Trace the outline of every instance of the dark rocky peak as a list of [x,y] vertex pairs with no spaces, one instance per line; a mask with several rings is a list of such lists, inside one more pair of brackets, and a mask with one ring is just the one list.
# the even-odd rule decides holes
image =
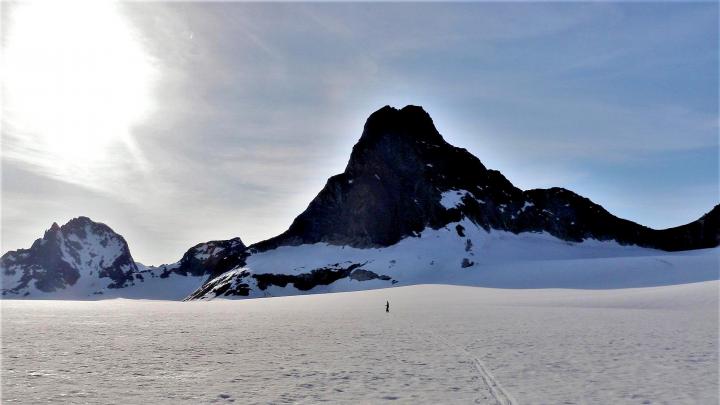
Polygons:
[[[425,172],[430,173],[442,171],[442,167],[435,168],[434,163],[442,164],[451,155],[461,155],[468,152],[462,149],[456,148],[446,142],[436,129],[430,116],[419,106],[406,106],[400,110],[387,106],[372,114],[367,121],[360,139],[354,147],[344,173],[349,178],[367,175],[378,178],[382,174],[396,176],[415,176]],[[476,164],[484,170],[483,166],[477,160]]]
[[26,290],[32,285],[40,291],[48,292],[66,288],[75,284],[80,277],[109,278],[108,288],[120,288],[131,282],[137,269],[125,240],[105,224],[97,223],[86,217],[78,217],[61,226],[55,223],[45,232],[43,238],[36,240],[30,248],[7,252],[0,259],[0,267],[6,281],[12,279],[16,284],[12,286],[4,286],[4,293],[18,293]]
[[89,218],[84,216],[80,216],[70,220],[65,224],[61,226],[54,222],[49,229],[45,231],[45,235],[57,233],[75,233],[81,236],[86,236],[84,233],[88,226],[91,230],[95,230],[99,232],[115,232],[106,225],[101,223],[95,222]]
[[497,171],[487,169],[480,161],[466,150],[448,144],[438,132],[431,118],[420,106],[409,106],[399,109],[386,106],[369,116],[359,141],[354,147],[344,172],[332,177],[303,213],[296,218],[287,231],[276,237],[251,246],[250,250],[263,251],[280,246],[322,242],[363,248],[389,246],[403,238],[416,236],[427,227],[436,229],[465,218],[488,230],[493,229],[514,232],[546,232],[567,241],[580,241],[590,238],[672,250],[701,247],[716,239],[717,227],[696,226],[670,231],[657,231],[614,216],[599,205],[566,189],[556,188],[521,191]]
[[105,248],[109,242],[114,241],[117,243],[119,249],[127,250],[127,244],[122,236],[116,233],[108,226],[102,223],[96,222],[87,217],[82,216],[72,219],[60,227],[55,221],[52,225],[44,234],[43,238],[36,240],[34,245],[39,244],[44,245],[48,243],[55,246],[59,243],[66,243],[71,238],[70,247],[77,247],[80,241],[86,241],[95,240],[102,244]]
[[[408,106],[400,110],[386,106],[372,114],[368,119],[359,142],[355,145],[344,172],[330,178],[325,186],[304,212],[298,216],[288,230],[277,237],[253,246],[256,250],[266,250],[277,246],[321,242],[358,247],[388,246],[397,242],[403,237],[416,235],[428,226],[437,228],[462,217],[462,211],[448,209],[441,204],[442,193],[451,190],[467,190],[474,199],[485,199],[499,202],[508,201],[522,193],[497,171],[487,170],[481,162],[466,150],[449,145],[438,132],[429,116],[421,107]],[[494,222],[482,222],[490,227]],[[479,204],[468,201],[468,205]]]
[[208,276],[208,278],[213,278],[237,266],[242,264],[247,256],[247,248],[240,238],[236,237],[228,240],[219,240],[206,242],[195,245],[186,252],[177,264],[169,266],[164,266],[164,271],[160,274],[163,278],[167,277],[172,273],[188,276]]
[[59,235],[62,231],[61,232],[61,227],[55,222],[54,221],[50,228],[45,231],[42,239],[38,239],[34,242],[36,243],[40,243],[42,241],[53,241],[57,240]]
[[363,132],[355,148],[360,149],[371,146],[376,143],[385,138],[406,138],[413,141],[428,143],[432,145],[437,144],[446,143],[435,127],[433,121],[430,116],[422,107],[418,106],[409,105],[399,110],[390,106],[386,106],[382,108],[370,115],[365,124]]
[[78,216],[80,217],[73,218],[66,223],[61,228],[65,230],[68,229],[79,229],[88,226],[94,227],[95,226],[102,226],[106,227],[106,225],[94,221],[87,217],[83,216]]
[[116,235],[119,237],[111,228],[104,224],[95,222],[87,217],[81,216],[72,219],[62,226],[60,228],[61,232],[67,235],[74,234],[81,238],[88,238],[88,232],[95,235]]

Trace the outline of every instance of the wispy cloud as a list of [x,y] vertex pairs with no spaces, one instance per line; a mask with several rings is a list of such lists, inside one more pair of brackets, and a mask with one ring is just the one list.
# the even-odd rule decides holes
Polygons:
[[[82,214],[108,222],[126,235],[137,258],[153,263],[175,261],[186,247],[204,240],[240,236],[249,243],[281,233],[316,194],[329,176],[342,171],[367,115],[383,105],[424,104],[447,140],[476,154],[490,167],[500,169],[513,181],[525,188],[559,185],[575,188],[631,219],[650,225],[665,226],[669,220],[690,220],[717,201],[717,195],[689,191],[711,189],[717,182],[717,170],[705,170],[717,160],[717,91],[718,45],[716,4],[522,3],[377,3],[225,3],[147,2],[121,4],[122,15],[131,22],[137,39],[158,72],[152,113],[131,127],[131,141],[116,145],[91,180],[64,187],[56,185],[58,174],[32,162],[40,157],[31,142],[8,143],[3,134],[3,164],[14,178],[3,185],[3,238],[7,248],[23,247],[45,222]],[[688,190],[686,209],[677,209],[678,200],[666,197],[672,189]],[[630,202],[643,206],[653,204],[654,210],[635,210]],[[663,176],[669,179],[665,186],[651,180]],[[687,178],[668,175],[676,171],[687,173]],[[76,184],[103,185],[90,189]],[[54,197],[43,201],[41,192]],[[633,183],[623,179],[637,175]],[[637,187],[644,181],[653,187]]]

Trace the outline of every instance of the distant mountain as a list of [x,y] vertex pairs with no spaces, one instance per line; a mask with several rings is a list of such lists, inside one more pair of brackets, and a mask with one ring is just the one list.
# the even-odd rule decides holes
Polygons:
[[98,292],[104,289],[116,289],[125,287],[133,283],[138,269],[131,255],[125,240],[106,225],[94,222],[86,217],[77,217],[61,227],[54,222],[41,239],[37,239],[29,249],[22,249],[4,254],[0,259],[0,265],[2,269],[3,295],[27,296],[34,292],[49,293],[61,291],[78,284],[81,280],[93,292]]
[[[697,271],[676,274],[657,265],[675,261],[652,258],[664,251],[682,251],[717,247],[720,243],[720,204],[697,221],[671,229],[655,230],[615,216],[588,199],[562,188],[519,190],[498,171],[488,169],[467,150],[449,145],[436,129],[429,115],[421,107],[413,106],[397,109],[386,106],[371,115],[343,173],[330,177],[325,186],[287,230],[274,238],[246,247],[239,238],[201,243],[188,250],[178,263],[149,268],[133,262],[124,240],[107,227],[80,216],[62,227],[55,225],[30,248],[7,253],[0,259],[4,296],[50,297],[71,289],[78,295],[204,299],[218,297],[248,297],[362,289],[396,285],[433,282],[532,287],[565,285],[560,277],[514,279],[512,268],[498,277],[491,270],[508,263],[638,256],[645,258],[642,265],[629,260],[612,262],[615,270],[630,266],[623,277],[635,277],[632,268],[656,269],[629,284],[640,286],[682,280],[698,280],[713,276],[714,260],[702,259]],[[593,288],[625,284],[600,279],[577,286]],[[83,279],[84,287],[75,287]]]
[[223,241],[213,241],[199,244],[190,249],[178,263],[155,267],[134,262],[125,239],[105,224],[95,222],[86,217],[77,217],[60,227],[55,222],[41,239],[36,240],[30,248],[8,252],[0,258],[0,270],[2,274],[2,295],[6,298],[63,298],[72,299],[121,297],[182,299],[204,282],[220,274],[226,261],[232,260],[234,264],[245,256],[246,247],[239,238]]
[[239,237],[228,240],[211,241],[195,245],[184,254],[180,261],[172,265],[165,265],[161,266],[162,271],[160,277],[166,277],[171,274],[177,274],[185,276],[206,277],[213,278],[235,267],[237,263],[242,262],[248,254],[247,248]]

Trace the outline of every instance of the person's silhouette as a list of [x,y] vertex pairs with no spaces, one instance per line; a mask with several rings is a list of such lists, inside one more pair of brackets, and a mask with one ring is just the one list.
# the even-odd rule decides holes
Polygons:
[[386,312],[389,313],[389,309],[390,305],[389,306],[389,301],[386,301]]

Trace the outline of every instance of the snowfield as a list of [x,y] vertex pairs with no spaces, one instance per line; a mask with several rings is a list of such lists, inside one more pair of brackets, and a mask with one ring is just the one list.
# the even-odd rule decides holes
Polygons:
[[[655,404],[718,404],[718,280],[678,285],[629,289],[583,290],[557,289],[511,290],[463,286],[421,285],[345,293],[297,296],[238,301],[222,300],[187,302],[124,300],[86,301],[28,301],[2,300],[2,403],[120,403],[131,404],[176,403],[283,403],[352,402],[526,404]],[[391,313],[384,313],[385,300],[390,300]]]
[[[80,277],[74,284],[63,286],[52,292],[42,292],[32,280],[17,290],[13,290],[20,283],[24,273],[10,265],[3,273],[0,288],[12,291],[2,298],[19,299],[80,300],[98,300],[119,298],[181,300],[191,296],[195,299],[229,298],[227,288],[248,285],[248,295],[234,295],[237,299],[335,292],[343,292],[431,283],[500,288],[570,288],[593,289],[647,287],[717,280],[719,248],[672,252],[591,239],[580,242],[569,242],[545,233],[522,232],[518,234],[497,230],[487,231],[466,218],[438,229],[427,228],[413,237],[407,237],[390,246],[378,248],[357,248],[321,243],[285,246],[261,252],[253,251],[244,263],[210,280],[208,273],[199,273],[195,276],[172,272],[181,262],[155,267],[134,263],[137,268],[128,280],[121,280],[123,288],[110,288],[111,278],[99,278],[99,272],[92,269],[99,259],[97,243],[88,248],[88,266],[81,266]],[[254,276],[272,274],[287,277],[307,275],[318,269],[346,269],[351,266],[376,277],[355,277],[351,274],[329,283],[297,288],[294,282],[260,285]],[[454,190],[443,193],[444,204],[460,204],[467,191]],[[217,245],[199,246],[195,258],[199,260],[222,251]],[[63,262],[74,263],[72,254],[62,254]],[[194,296],[208,280],[212,288]],[[116,258],[107,252],[103,258]]]
[[[245,266],[219,276],[215,280],[219,285],[245,283],[251,287],[249,298],[317,293],[342,292],[430,283],[501,288],[564,288],[601,289],[647,287],[717,280],[720,248],[670,252],[630,245],[621,245],[614,241],[601,241],[589,239],[579,243],[564,241],[546,233],[514,233],[495,230],[488,232],[467,219],[439,229],[426,229],[415,237],[408,237],[389,247],[363,249],[321,243],[287,246],[253,254],[248,257]],[[251,277],[240,277],[241,274],[276,274],[299,275],[321,267],[348,266],[357,263],[363,269],[389,278],[360,281],[344,278],[327,285],[319,285],[308,291],[302,291],[289,284],[285,287],[271,286],[262,290]],[[221,289],[217,287],[204,295],[201,299],[225,298]]]

